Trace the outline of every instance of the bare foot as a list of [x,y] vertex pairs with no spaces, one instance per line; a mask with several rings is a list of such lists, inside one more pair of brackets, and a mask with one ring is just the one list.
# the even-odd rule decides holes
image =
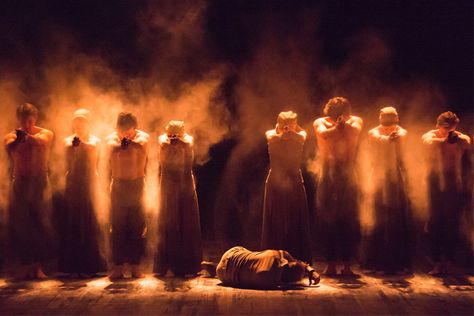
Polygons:
[[113,268],[112,272],[109,277],[111,279],[119,279],[123,278],[123,266],[120,265]]
[[332,276],[336,276],[337,274],[336,264],[332,262],[329,262],[324,272],[323,271],[323,275],[331,277]]
[[350,264],[346,263],[345,262],[344,267],[341,273],[341,274],[346,277],[353,277],[358,276],[352,270]]
[[44,272],[40,266],[38,266],[36,270],[35,276],[37,278],[35,279],[44,280],[48,279],[48,277]]
[[168,269],[164,276],[167,278],[174,278],[175,276],[175,274],[172,270]]
[[144,274],[141,273],[139,265],[132,265],[131,268],[131,273],[133,278],[144,278]]

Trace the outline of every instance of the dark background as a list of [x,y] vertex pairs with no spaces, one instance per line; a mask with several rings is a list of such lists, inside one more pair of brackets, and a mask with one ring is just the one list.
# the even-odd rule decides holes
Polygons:
[[[363,1],[247,1],[225,0],[208,2],[202,19],[203,41],[197,45],[183,46],[184,53],[178,56],[164,55],[170,35],[158,28],[144,40],[137,17],[148,8],[163,10],[164,14],[172,16],[189,6],[189,1],[105,1],[101,0],[21,1],[3,0],[0,4],[0,79],[12,74],[21,74],[21,93],[25,99],[48,106],[41,86],[47,61],[56,52],[54,34],[67,34],[74,39],[76,52],[100,57],[118,74],[124,78],[151,78],[155,65],[169,69],[160,79],[171,97],[185,83],[198,81],[217,64],[225,63],[231,69],[219,89],[225,105],[231,113],[229,126],[238,122],[240,104],[235,91],[240,82],[242,67],[255,58],[262,40],[270,29],[275,39],[281,38],[283,47],[288,37],[295,37],[314,12],[317,26],[313,31],[302,33],[299,48],[309,55],[317,55],[317,62],[336,70],[351,58],[351,47],[346,43],[361,31],[372,30],[382,35],[391,50],[390,66],[377,71],[378,80],[385,85],[399,85],[416,78],[430,82],[440,89],[446,100],[445,107],[472,118],[473,82],[473,44],[473,4],[471,0]],[[228,160],[240,140],[239,135],[231,132],[225,139],[211,148],[209,162],[196,168],[203,231],[208,240],[218,236],[217,222],[223,222],[222,237],[232,242],[251,241],[259,234],[260,216],[255,214],[250,225],[244,214],[248,208],[261,204],[250,202],[251,196],[263,197],[263,184],[267,168],[266,148],[263,137],[259,138],[257,149],[239,158],[242,171],[238,179],[246,187],[234,190],[230,199],[242,202],[227,206],[227,210],[221,210],[215,194]],[[310,114],[319,115],[321,106],[334,90],[315,79],[311,102],[318,108]],[[305,172],[310,206],[314,194],[312,178]],[[429,106],[424,110],[431,114]],[[308,152],[315,148],[309,145]]]
[[[322,41],[322,59],[331,66],[341,64],[348,55],[347,47],[340,43],[366,27],[377,29],[386,36],[394,52],[393,66],[395,70],[387,80],[403,80],[415,74],[430,78],[441,85],[451,104],[461,111],[470,110],[472,103],[472,39],[473,35],[472,18],[472,1],[445,1],[441,0],[427,1],[282,1],[210,1],[205,13],[205,35],[211,56],[216,62],[222,60],[238,66],[252,57],[263,29],[263,15],[270,13],[279,17],[281,37],[289,29],[298,27],[297,13],[317,7],[321,13],[317,18],[321,27],[312,35]],[[150,1],[93,1],[83,0],[45,1],[6,1],[1,2],[0,38],[2,45],[0,55],[2,66],[38,69],[44,59],[51,51],[46,37],[52,29],[71,33],[78,41],[80,51],[99,55],[106,59],[114,69],[128,76],[138,76],[146,72],[153,60],[151,53],[137,43],[139,29],[136,24],[136,14],[148,6]],[[190,61],[184,72],[191,77],[199,67],[197,62]],[[306,38],[310,48],[312,38]]]

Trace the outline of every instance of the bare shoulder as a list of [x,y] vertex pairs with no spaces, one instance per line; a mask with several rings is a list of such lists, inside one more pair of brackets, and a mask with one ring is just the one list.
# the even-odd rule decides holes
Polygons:
[[135,141],[140,143],[142,146],[146,146],[148,143],[150,139],[150,134],[146,133],[143,131],[137,130],[137,134],[135,137]]
[[72,142],[74,137],[74,135],[70,135],[68,136],[65,138],[64,138],[63,142],[65,146],[72,146]]
[[379,130],[380,126],[376,126],[378,127],[375,127],[369,130],[368,133],[369,136],[374,136],[379,134]]
[[352,123],[357,123],[361,125],[363,124],[363,119],[361,117],[353,115],[351,115],[349,119],[349,122]]
[[270,129],[272,130],[269,130],[265,132],[265,137],[266,135],[267,140],[270,140],[276,137],[277,135],[276,130],[274,129]]
[[51,130],[44,128],[38,127],[39,130],[37,134],[43,136],[47,137],[50,141],[53,138],[54,134]]
[[120,138],[118,137],[118,133],[116,132],[114,132],[106,136],[106,140],[111,140]]
[[119,142],[120,140],[117,132],[112,132],[114,133],[109,134],[105,139],[107,143],[115,142]]
[[306,131],[301,129],[297,134],[302,137],[303,140],[307,140],[306,139],[308,135]]
[[319,126],[323,124],[325,125],[327,122],[327,121],[326,117],[320,117],[322,118],[318,118],[313,122],[313,126]]
[[307,135],[306,131],[302,130],[301,131],[294,133],[294,138],[295,136],[296,141],[301,142],[305,143],[304,142],[306,139]]
[[16,138],[16,131],[13,131],[9,132],[9,133],[5,135],[4,139],[7,140],[14,138]]
[[5,135],[4,140],[4,144],[7,145],[15,141],[17,136],[16,137],[16,132],[14,131],[11,132]]
[[139,138],[143,140],[149,140],[150,136],[149,134],[143,131],[139,130],[137,130],[137,138]]
[[89,140],[91,145],[97,145],[101,143],[101,139],[98,137],[94,135],[90,135],[90,139]]
[[422,135],[422,139],[430,138],[432,137],[436,137],[436,131],[438,130],[431,130],[427,132]]
[[166,143],[168,143],[168,138],[167,134],[163,134],[159,136],[158,138],[158,142],[161,146],[162,145]]
[[400,126],[397,127],[399,127],[398,130],[398,134],[402,137],[406,136],[408,133],[408,131]]
[[193,136],[189,135],[190,134],[185,134],[183,138],[184,142],[188,144],[192,145],[194,144],[194,140]]
[[471,144],[471,138],[467,135],[460,132],[457,132],[458,137],[461,141],[462,142],[468,145]]

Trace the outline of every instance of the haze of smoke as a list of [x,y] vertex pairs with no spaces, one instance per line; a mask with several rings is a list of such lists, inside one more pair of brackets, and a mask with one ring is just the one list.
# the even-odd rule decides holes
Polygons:
[[[447,110],[446,101],[439,87],[423,78],[418,78],[414,75],[405,82],[389,79],[392,72],[392,52],[389,45],[382,35],[373,30],[365,30],[347,42],[341,43],[346,49],[348,57],[338,66],[325,65],[317,48],[322,46],[316,41],[307,47],[302,39],[313,39],[318,23],[308,24],[312,27],[303,28],[307,20],[294,19],[300,22],[291,25],[285,37],[276,38],[272,29],[277,23],[264,24],[265,29],[258,42],[255,55],[237,70],[238,82],[233,94],[238,103],[237,110],[238,117],[235,129],[238,141],[227,164],[215,207],[216,220],[220,222],[221,231],[226,229],[225,223],[237,208],[243,230],[243,241],[253,226],[260,224],[262,210],[264,177],[255,180],[257,184],[244,182],[245,161],[257,153],[264,154],[258,147],[263,145],[264,131],[274,127],[276,116],[280,111],[293,110],[299,114],[299,122],[310,135],[306,146],[311,148],[315,140],[311,124],[314,119],[321,116],[324,103],[332,96],[345,96],[352,102],[354,114],[364,118],[364,128],[361,134],[359,165],[359,178],[364,194],[360,215],[364,231],[369,231],[373,225],[370,184],[370,168],[366,143],[368,130],[378,125],[379,108],[392,105],[398,109],[402,126],[408,130],[407,153],[406,161],[408,172],[409,193],[413,208],[413,215],[416,221],[426,221],[428,214],[426,171],[421,135],[434,127],[436,116],[441,112]],[[247,186],[248,199],[242,200],[235,198],[229,202],[228,196],[237,197],[242,186]],[[310,158],[304,165],[308,170],[315,172],[315,160]]]
[[[2,110],[7,114],[1,119],[9,123],[8,131],[16,127],[14,117],[15,107],[22,102],[29,101],[40,105],[42,119],[38,125],[52,130],[55,135],[51,158],[51,179],[56,191],[63,190],[65,181],[64,138],[71,133],[71,125],[72,113],[79,108],[87,108],[92,112],[91,133],[105,141],[106,136],[114,131],[117,114],[124,110],[130,110],[137,115],[140,129],[151,134],[147,171],[146,206],[153,234],[154,222],[158,208],[158,153],[157,139],[170,119],[184,120],[189,134],[195,136],[196,148],[195,156],[198,164],[206,163],[209,147],[218,142],[227,134],[227,111],[218,96],[224,69],[218,66],[212,68],[186,67],[186,59],[202,46],[202,40],[194,35],[201,29],[199,15],[202,10],[202,3],[198,6],[189,4],[190,13],[178,19],[176,24],[170,23],[170,14],[180,13],[171,11],[159,12],[152,4],[145,14],[152,18],[142,23],[143,30],[143,45],[157,56],[150,56],[150,73],[141,73],[137,76],[127,77],[111,68],[109,64],[99,56],[81,53],[73,37],[60,32],[49,35],[54,44],[39,70],[43,79],[36,87],[38,91],[35,100],[25,99],[20,88],[22,82],[27,81],[30,74],[24,73],[14,81],[2,80],[0,84]],[[106,226],[109,219],[108,213],[109,205],[108,188],[109,176],[104,148],[102,148],[102,157],[99,169],[102,184],[97,209],[100,222]],[[166,40],[158,43],[148,40],[159,29],[165,27],[168,31]],[[2,202],[6,203],[9,181],[2,181]],[[194,39],[196,47],[183,46],[188,39]],[[154,244],[154,236],[150,237],[150,244]],[[196,64],[203,62],[197,58]],[[3,171],[7,166],[2,166]]]
[[[18,88],[18,82],[13,78],[3,78],[0,82],[0,110],[2,114],[1,135],[5,135],[13,130],[16,126],[14,125],[15,119],[15,114],[10,111],[13,105],[15,105],[18,98],[16,92]],[[10,183],[10,178],[8,156],[5,150],[1,150],[0,153],[0,230],[5,223],[6,223],[7,217],[8,192]],[[3,146],[3,137],[2,139],[2,148]]]
[[[302,10],[290,22],[270,12],[262,20],[254,47],[255,54],[241,65],[217,65],[209,51],[202,25],[207,2],[179,1],[150,1],[136,18],[140,33],[135,44],[142,54],[145,67],[128,76],[115,69],[99,56],[83,53],[71,35],[58,32],[50,35],[52,42],[39,71],[45,81],[34,80],[33,98],[26,98],[22,84],[35,74],[23,73],[20,77],[0,82],[1,109],[9,116],[2,118],[3,126],[12,125],[15,105],[27,100],[42,105],[43,118],[40,126],[52,129],[56,137],[53,153],[53,179],[57,188],[61,188],[64,182],[64,160],[62,139],[71,132],[71,114],[77,108],[89,108],[92,113],[92,133],[103,139],[114,130],[116,115],[119,111],[127,109],[137,113],[139,128],[151,134],[151,139],[147,177],[147,204],[150,215],[156,214],[158,207],[158,151],[156,140],[170,119],[185,120],[188,131],[196,137],[196,159],[198,163],[206,163],[209,148],[231,134],[237,141],[222,177],[216,199],[214,212],[217,224],[222,231],[226,229],[224,223],[234,208],[239,210],[243,227],[258,227],[262,209],[264,177],[255,179],[247,175],[246,166],[251,165],[264,169],[264,158],[247,163],[257,153],[263,153],[265,131],[274,127],[277,114],[284,110],[295,110],[299,115],[299,123],[310,135],[306,147],[313,148],[315,142],[312,121],[321,115],[323,104],[331,97],[338,95],[345,96],[352,101],[354,114],[362,116],[365,121],[360,151],[360,176],[363,187],[367,191],[370,167],[364,140],[369,129],[377,125],[378,111],[383,106],[395,106],[399,111],[402,126],[409,131],[407,160],[411,195],[417,217],[424,221],[427,215],[426,186],[424,182],[425,165],[422,158],[421,134],[432,128],[437,114],[447,108],[442,94],[437,86],[424,79],[411,78],[405,82],[389,80],[392,69],[392,53],[389,45],[382,35],[372,30],[367,30],[340,44],[348,55],[339,65],[328,65],[322,58],[322,45],[317,37],[319,10]],[[230,127],[229,106],[219,95],[223,88],[222,82],[230,76],[236,76],[239,80],[230,93],[238,106]],[[370,206],[363,204],[361,217],[364,227],[370,229],[373,219]],[[310,171],[314,169],[314,161],[310,154],[304,166]],[[101,207],[101,221],[107,222],[107,207]],[[107,176],[103,164],[100,169],[104,180]],[[251,237],[257,232],[244,230],[244,234]],[[273,32],[280,27],[286,32]],[[2,190],[4,202],[7,190]]]

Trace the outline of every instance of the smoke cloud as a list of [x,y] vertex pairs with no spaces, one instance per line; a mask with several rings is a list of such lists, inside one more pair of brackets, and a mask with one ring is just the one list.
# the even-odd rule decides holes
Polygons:
[[[345,39],[325,37],[324,18],[328,13],[324,6],[305,4],[297,8],[280,1],[268,6],[236,1],[232,15],[217,1],[139,1],[119,9],[112,18],[116,25],[107,25],[108,14],[88,3],[85,7],[99,17],[106,31],[89,26],[85,31],[72,22],[54,19],[39,25],[34,45],[35,50],[13,37],[22,38],[18,31],[8,35],[16,56],[0,59],[3,70],[0,79],[0,105],[3,134],[14,128],[14,109],[19,103],[28,101],[41,106],[40,126],[53,130],[55,134],[51,165],[52,181],[56,190],[62,190],[64,183],[64,148],[62,140],[71,133],[71,117],[74,110],[84,107],[92,111],[91,132],[103,140],[115,127],[116,115],[123,110],[130,110],[137,115],[140,129],[152,134],[147,171],[147,207],[151,220],[155,220],[158,209],[158,154],[157,139],[170,119],[184,120],[188,132],[195,137],[196,164],[198,169],[214,166],[223,172],[209,175],[197,173],[198,190],[202,179],[207,179],[205,208],[200,211],[213,221],[205,224],[215,238],[250,244],[259,238],[263,198],[263,189],[268,163],[264,132],[275,127],[277,113],[291,109],[299,114],[299,124],[309,133],[303,166],[310,205],[314,205],[314,168],[316,148],[312,122],[322,115],[323,104],[333,96],[345,96],[353,103],[353,113],[365,119],[361,136],[359,172],[364,191],[369,192],[369,171],[366,141],[367,131],[378,124],[378,109],[392,105],[399,110],[401,124],[409,133],[407,163],[411,195],[416,216],[421,222],[427,219],[426,189],[421,134],[432,128],[437,114],[448,109],[449,101],[437,83],[414,73],[406,76],[398,72],[394,60],[396,53],[384,33],[374,28],[364,26]],[[5,210],[8,185],[7,165],[3,163],[0,174],[1,204]],[[362,206],[361,219],[365,228],[371,229],[372,213],[366,199]],[[99,216],[103,224],[107,223],[107,198],[104,192]],[[472,112],[464,120],[461,112],[463,127],[472,135]],[[225,158],[221,161],[210,155],[216,147]],[[231,140],[233,145],[223,150],[218,146]],[[103,183],[107,182],[103,164],[101,174]]]

